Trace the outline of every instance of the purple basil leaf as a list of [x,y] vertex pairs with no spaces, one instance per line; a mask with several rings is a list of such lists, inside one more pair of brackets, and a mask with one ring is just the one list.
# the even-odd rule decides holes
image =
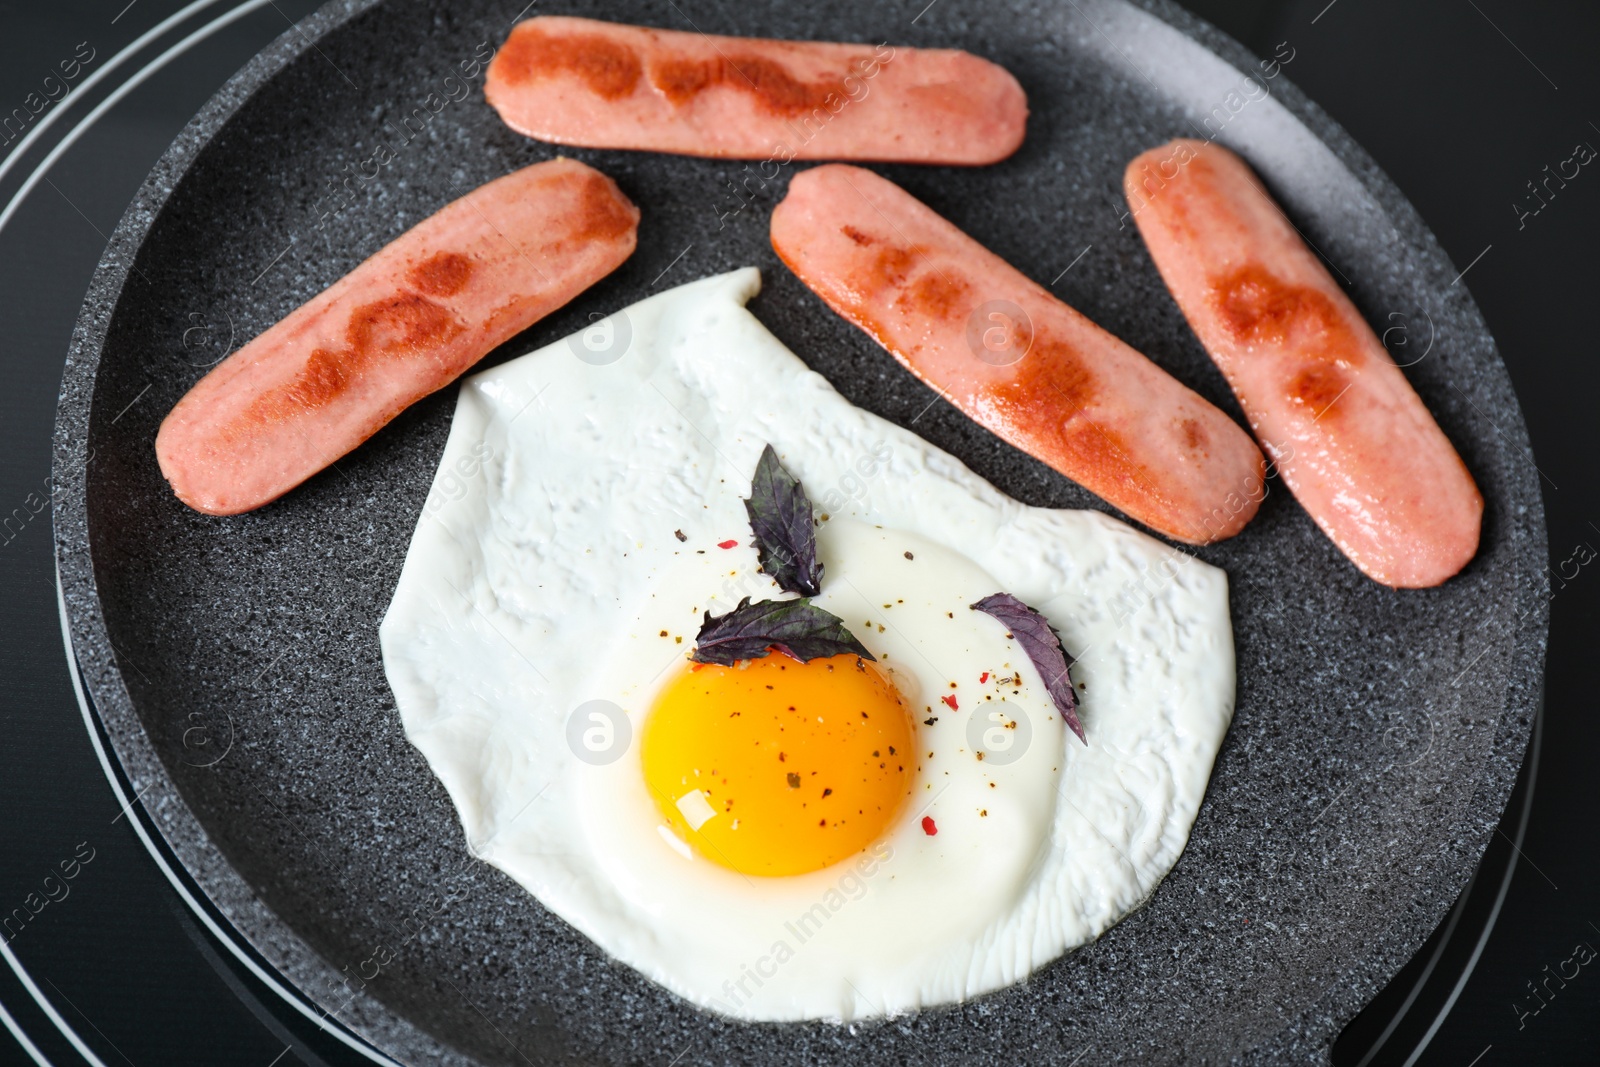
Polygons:
[[816,555],[812,506],[799,482],[783,467],[770,444],[764,447],[752,480],[751,495],[746,502],[746,510],[757,542],[758,558],[763,569],[782,589],[809,597],[819,595],[823,568]]
[[801,662],[851,653],[872,662],[876,659],[844,626],[839,618],[802,598],[782,601],[767,600],[752,604],[746,596],[734,610],[713,619],[707,611],[691,658],[698,662],[733,666],[737,661],[761,658],[775,650]]
[[1068,726],[1087,745],[1085,733],[1077,716],[1075,691],[1069,675],[1069,668],[1073,660],[1062,647],[1059,637],[1044,616],[1010,594],[995,593],[969,606],[999,620],[1017,640],[1045,681],[1051,698]]

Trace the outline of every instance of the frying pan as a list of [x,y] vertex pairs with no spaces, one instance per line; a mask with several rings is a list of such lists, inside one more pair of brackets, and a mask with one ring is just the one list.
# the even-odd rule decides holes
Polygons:
[[[1396,592],[1363,579],[1280,487],[1241,536],[1196,553],[1229,572],[1238,662],[1238,708],[1185,854],[1144,906],[1104,936],[1010,988],[965,1004],[858,1024],[736,1024],[697,1010],[608,959],[505,876],[469,856],[448,797],[404,737],[383,672],[376,634],[450,425],[454,390],[428,397],[329,470],[260,512],[218,520],[185,509],[164,486],[151,445],[162,416],[205,370],[416,222],[482,182],[557,152],[505,129],[461,67],[505,38],[521,3],[337,0],[285,34],[228,82],[163,156],[118,226],[85,301],[64,376],[55,441],[55,532],[67,638],[122,787],[179,879],[312,1005],[395,1061],[418,1064],[1075,1063],[1327,1062],[1333,1036],[1416,950],[1466,883],[1509,796],[1537,705],[1547,624],[1544,517],[1524,425],[1502,362],[1460,275],[1398,190],[1336,125],[1292,87],[1294,41],[1266,63],[1167,2],[944,0],[906,5],[632,0],[537,9],[709,32],[966,48],[1012,69],[1031,98],[1027,141],[1015,157],[991,168],[883,167],[881,171],[1237,418],[1240,411],[1163,288],[1120,201],[1120,170],[1135,153],[1175,135],[1215,137],[1249,159],[1379,332],[1471,469],[1487,500],[1482,549],[1463,573],[1438,589]],[[1038,506],[1106,509],[1105,504],[960,416],[810,294],[776,261],[766,220],[795,169],[634,153],[562,149],[612,175],[643,211],[638,252],[620,271],[486,359],[487,366],[575,332],[593,318],[672,285],[751,263],[765,275],[753,313],[851,401],[913,429],[1016,498]]]

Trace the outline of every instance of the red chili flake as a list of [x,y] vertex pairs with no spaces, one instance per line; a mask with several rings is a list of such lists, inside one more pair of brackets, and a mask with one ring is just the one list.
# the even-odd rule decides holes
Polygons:
[[949,706],[953,711],[958,709],[957,697],[953,694],[950,694],[945,696],[941,697],[941,701]]
[[935,836],[938,831],[934,819],[930,816],[924,816],[921,821],[921,825],[924,832],[927,836]]
[[989,677],[989,671],[984,671],[980,677],[980,683],[986,683]]
[[736,547],[738,543],[737,540],[731,539],[717,543],[720,549],[730,549]]

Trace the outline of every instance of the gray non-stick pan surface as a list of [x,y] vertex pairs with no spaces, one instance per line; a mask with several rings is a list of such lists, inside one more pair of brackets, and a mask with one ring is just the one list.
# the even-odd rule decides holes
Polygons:
[[[450,800],[403,736],[376,637],[450,425],[454,388],[422,401],[349,456],[275,504],[238,518],[207,518],[177,503],[159,474],[151,443],[162,417],[210,364],[308,299],[411,225],[481,183],[557,152],[506,129],[459,66],[501,43],[521,3],[332,3],[258,56],[205,108],[161,160],[117,229],[85,303],[65,373],[55,447],[55,534],[70,643],[107,738],[148,818],[194,881],[255,949],[316,1002],[393,1058],[411,1064],[877,1064],[1313,1062],[1326,1059],[1333,1035],[1421,944],[1469,878],[1512,788],[1537,702],[1546,628],[1543,512],[1523,422],[1505,370],[1463,280],[1403,196],[1339,128],[1293,88],[1293,40],[1273,68],[1165,2],[941,0],[936,5],[700,0],[549,4],[536,9],[717,33],[963,47],[1009,67],[1031,99],[1026,144],[992,168],[882,167],[881,171],[1237,418],[1240,410],[1165,291],[1123,207],[1119,175],[1131,156],[1170,137],[1216,135],[1254,165],[1375,326],[1465,459],[1487,501],[1480,555],[1441,589],[1393,592],[1362,577],[1278,485],[1243,534],[1197,554],[1229,572],[1238,662],[1238,707],[1185,854],[1146,906],[1102,937],[1016,986],[966,1004],[858,1024],[736,1024],[695,1009],[603,955],[503,874],[469,857]],[[770,251],[768,214],[799,167],[564,149],[610,174],[643,211],[637,254],[615,274],[487,359],[489,365],[568,335],[591,319],[673,285],[750,263],[765,273],[754,314],[852,401],[916,431],[1025,503],[1073,509],[1107,505],[959,415],[799,284]]]

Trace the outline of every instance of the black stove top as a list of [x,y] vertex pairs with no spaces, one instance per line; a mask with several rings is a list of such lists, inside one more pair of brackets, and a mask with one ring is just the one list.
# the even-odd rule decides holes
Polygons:
[[[7,632],[0,654],[6,697],[0,715],[0,1024],[0,1064],[371,1064],[360,1042],[290,989],[211,911],[146,826],[140,805],[120,808],[105,776],[119,774],[75,684],[63,647],[50,535],[49,442],[62,363],[87,282],[108,236],[143,177],[183,124],[237,68],[316,5],[305,0],[77,0],[48,6],[0,2],[0,317],[7,385],[0,393],[0,588]],[[1344,125],[1408,195],[1451,255],[1495,335],[1521,399],[1543,478],[1550,536],[1551,631],[1545,701],[1519,783],[1474,879],[1432,938],[1335,1044],[1335,1064],[1472,1065],[1600,1062],[1600,936],[1600,874],[1593,764],[1600,740],[1591,656],[1600,631],[1600,489],[1592,398],[1600,394],[1600,361],[1593,356],[1594,248],[1600,240],[1600,177],[1559,175],[1600,146],[1599,12],[1584,4],[1545,4],[1538,13],[1505,0],[1289,0],[1187,0],[1187,5],[1262,54],[1294,48],[1293,80]],[[217,325],[197,319],[182,343],[204,350]]]

